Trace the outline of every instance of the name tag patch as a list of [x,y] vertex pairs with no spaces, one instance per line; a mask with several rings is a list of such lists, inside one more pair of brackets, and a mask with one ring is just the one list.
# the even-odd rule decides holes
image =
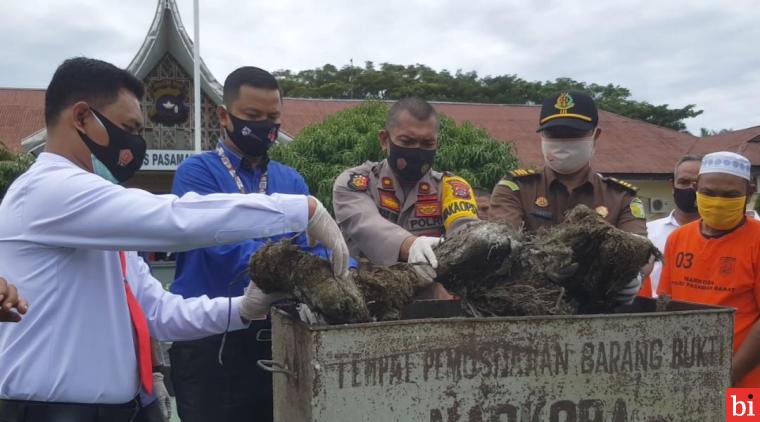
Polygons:
[[428,217],[424,218],[417,218],[409,220],[409,231],[416,231],[424,229],[428,230],[432,228],[440,228],[442,225],[442,221],[441,217]]

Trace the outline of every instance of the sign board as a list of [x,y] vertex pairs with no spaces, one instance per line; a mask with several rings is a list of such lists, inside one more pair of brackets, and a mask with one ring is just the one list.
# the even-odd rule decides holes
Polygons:
[[148,149],[146,153],[141,170],[166,171],[175,171],[182,161],[195,153],[193,150],[154,150]]
[[[435,422],[544,422],[719,421],[725,417],[724,395],[729,385],[732,344],[732,309],[700,308],[695,305],[691,310],[621,314],[550,317],[425,319],[335,326],[308,326],[280,310],[273,312],[274,421]],[[684,305],[672,301],[671,307]]]

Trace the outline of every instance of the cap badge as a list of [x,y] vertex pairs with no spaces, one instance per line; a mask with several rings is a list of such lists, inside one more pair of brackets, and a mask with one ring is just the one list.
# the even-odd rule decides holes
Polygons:
[[567,111],[575,106],[574,100],[570,94],[565,92],[560,94],[557,99],[555,105],[555,109],[560,110],[560,114],[564,114],[568,112]]
[[540,207],[547,207],[549,204],[548,200],[546,197],[540,196],[536,199],[535,204],[536,205]]

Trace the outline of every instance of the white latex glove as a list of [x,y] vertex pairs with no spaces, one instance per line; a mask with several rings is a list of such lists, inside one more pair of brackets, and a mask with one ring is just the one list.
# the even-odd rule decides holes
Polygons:
[[310,244],[317,242],[321,243],[332,252],[331,257],[332,266],[334,274],[339,277],[343,277],[348,276],[349,251],[339,227],[329,214],[320,201],[312,197],[316,202],[316,208],[307,226],[307,234]]
[[632,303],[635,298],[639,292],[642,282],[642,276],[640,272],[638,275],[619,291],[617,293],[615,299],[619,305],[624,305]]
[[288,294],[281,292],[266,294],[259,289],[252,281],[245,289],[244,294],[239,306],[239,312],[241,316],[247,320],[251,320],[264,319],[269,312],[272,303],[292,296]]
[[314,312],[305,304],[299,303],[297,306],[298,313],[302,321],[310,325],[326,325],[327,323],[322,316]]
[[164,382],[164,375],[159,372],[155,372],[152,374],[153,378],[153,389],[159,405],[164,422],[169,422],[171,418],[171,399]]
[[432,248],[442,242],[443,238],[423,236],[421,236],[414,240],[410,247],[407,262],[411,264],[419,264],[413,266],[418,275],[427,281],[431,282],[435,279],[436,275],[435,269],[437,268],[438,264],[437,258]]

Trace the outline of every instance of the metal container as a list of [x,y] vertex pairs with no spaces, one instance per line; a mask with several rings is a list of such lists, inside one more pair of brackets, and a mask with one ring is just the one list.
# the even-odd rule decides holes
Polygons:
[[[729,387],[733,332],[733,310],[672,301],[665,312],[656,312],[653,299],[639,299],[623,313],[564,317],[434,318],[335,326],[308,326],[286,309],[273,311],[273,360],[259,363],[274,372],[274,421],[287,422],[313,421],[326,422],[350,421],[499,422],[718,421],[724,419],[725,391]],[[415,317],[425,316],[425,309],[452,309],[448,306],[417,304],[408,310]]]

